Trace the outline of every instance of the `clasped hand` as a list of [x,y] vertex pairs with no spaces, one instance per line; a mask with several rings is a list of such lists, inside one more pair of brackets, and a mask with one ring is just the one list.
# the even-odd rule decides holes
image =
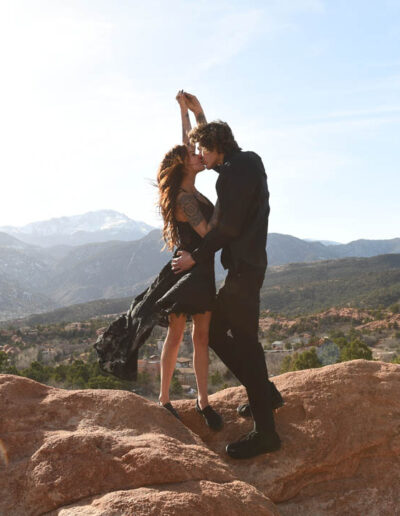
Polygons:
[[176,99],[182,109],[188,109],[194,113],[195,115],[203,111],[200,103],[196,96],[184,91],[185,90],[179,90],[176,96]]
[[177,257],[172,260],[172,269],[176,275],[177,274],[183,272],[192,268],[195,264],[195,262],[192,257],[190,253],[186,251],[178,251],[177,253]]

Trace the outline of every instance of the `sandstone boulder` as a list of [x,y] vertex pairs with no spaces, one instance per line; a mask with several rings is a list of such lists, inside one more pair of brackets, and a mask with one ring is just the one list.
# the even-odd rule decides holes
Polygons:
[[239,419],[235,407],[246,400],[244,388],[227,389],[211,396],[211,403],[224,416],[225,426],[221,432],[214,433],[206,427],[202,418],[194,409],[194,401],[184,400],[174,403],[182,417],[184,425],[157,405],[128,392],[97,390],[68,391],[51,388],[30,380],[9,375],[0,375],[0,405],[2,417],[0,424],[0,514],[6,516],[50,515],[54,516],[205,515],[269,515],[306,516],[345,515],[392,516],[400,513],[400,365],[358,360],[317,369],[288,373],[273,379],[287,402],[276,414],[276,425],[284,445],[279,452],[243,461],[230,460],[224,452],[225,444],[252,429],[251,421]]
[[272,503],[254,487],[237,479],[231,472],[229,466],[198,437],[163,408],[134,394],[123,391],[97,390],[70,391],[48,387],[28,379],[9,375],[0,375],[0,403],[2,418],[0,424],[0,448],[2,452],[0,462],[0,515],[5,516],[25,516],[46,514],[69,515],[186,515],[219,514],[240,515],[246,514],[263,515],[279,514]]
[[316,369],[287,373],[273,379],[285,399],[285,405],[276,413],[276,426],[283,443],[282,449],[276,453],[238,462],[225,457],[224,445],[252,428],[251,422],[237,417],[235,411],[237,405],[246,401],[244,388],[233,388],[222,391],[212,397],[212,405],[224,414],[226,425],[222,432],[215,434],[204,428],[200,416],[193,413],[193,402],[181,401],[176,404],[185,424],[204,440],[230,467],[230,471],[240,479],[253,485],[276,504],[281,514],[291,516],[348,515],[389,516],[400,515],[400,366],[381,362],[357,360]]

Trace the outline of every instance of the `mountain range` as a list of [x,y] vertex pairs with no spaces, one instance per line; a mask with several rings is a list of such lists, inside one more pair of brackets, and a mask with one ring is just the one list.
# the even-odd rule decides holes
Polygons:
[[[400,254],[390,254],[367,258],[348,258],[316,262],[292,264],[270,267],[267,272],[264,284],[261,290],[261,309],[265,309],[292,317],[321,311],[329,308],[348,306],[373,309],[386,308],[400,302]],[[72,305],[33,315],[13,322],[17,327],[87,320],[91,318],[111,314],[118,314],[127,310],[131,304],[132,296],[113,299],[103,299]],[[0,325],[9,324],[1,321]]]
[[20,227],[10,226],[0,226],[0,231],[17,238],[26,243],[47,247],[58,245],[81,245],[94,242],[102,242],[113,240],[129,241],[139,239],[155,228],[141,221],[134,221],[124,214],[113,210],[99,210],[79,215],[57,218],[31,223]]
[[[160,229],[153,229],[139,239],[125,240],[127,230],[108,219],[109,225],[103,224],[106,219],[105,213],[116,214],[112,221],[123,220],[125,216],[116,212],[101,211],[96,218],[90,214],[86,221],[81,217],[80,226],[77,219],[57,223],[53,225],[37,226],[32,234],[44,239],[46,235],[59,241],[58,245],[50,246],[47,240],[45,246],[29,243],[4,232],[0,232],[0,320],[15,318],[76,304],[102,299],[116,299],[132,296],[144,289],[171,257],[170,253],[161,251],[163,245]],[[400,238],[388,240],[359,240],[346,244],[325,245],[320,242],[305,241],[289,235],[270,233],[267,248],[270,267],[294,263],[333,260],[349,257],[368,257],[391,253],[400,253]],[[71,228],[78,228],[78,232],[97,233],[105,231],[101,236],[103,241],[75,245],[67,244],[68,238],[76,235]],[[224,273],[217,258],[216,275],[218,280],[224,277]],[[151,226],[142,226],[142,231],[148,231]],[[106,239],[112,230],[113,240]],[[128,226],[135,227],[129,222]]]

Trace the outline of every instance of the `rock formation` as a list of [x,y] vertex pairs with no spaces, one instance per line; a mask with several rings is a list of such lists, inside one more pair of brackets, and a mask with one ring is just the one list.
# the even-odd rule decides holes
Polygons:
[[219,434],[211,432],[194,409],[194,401],[184,400],[174,403],[182,417],[184,425],[162,408],[134,394],[122,391],[91,390],[69,391],[47,387],[31,380],[9,375],[0,375],[0,405],[2,417],[0,424],[0,514],[6,516],[47,516],[210,515],[285,515],[289,516],[358,515],[379,516],[400,514],[400,365],[358,360],[317,369],[289,373],[274,378],[287,403],[277,412],[276,423],[284,445],[279,452],[243,461],[235,461],[225,456],[224,445],[251,429],[251,421],[241,419],[236,415],[235,406],[245,400],[244,388],[230,388],[211,396],[212,405],[224,415],[225,427]]

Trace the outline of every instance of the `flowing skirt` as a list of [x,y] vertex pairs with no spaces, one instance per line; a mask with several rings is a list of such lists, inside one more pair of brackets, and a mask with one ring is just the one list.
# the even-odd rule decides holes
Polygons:
[[164,267],[149,287],[134,299],[128,312],[112,322],[102,335],[97,340],[94,346],[98,355],[100,368],[105,372],[110,373],[123,380],[135,380],[137,376],[137,369],[138,351],[148,338],[156,325],[168,327],[168,314],[184,314],[188,316],[213,310],[216,292],[213,261],[205,265],[196,265],[188,271],[176,275],[172,270],[170,261]]

